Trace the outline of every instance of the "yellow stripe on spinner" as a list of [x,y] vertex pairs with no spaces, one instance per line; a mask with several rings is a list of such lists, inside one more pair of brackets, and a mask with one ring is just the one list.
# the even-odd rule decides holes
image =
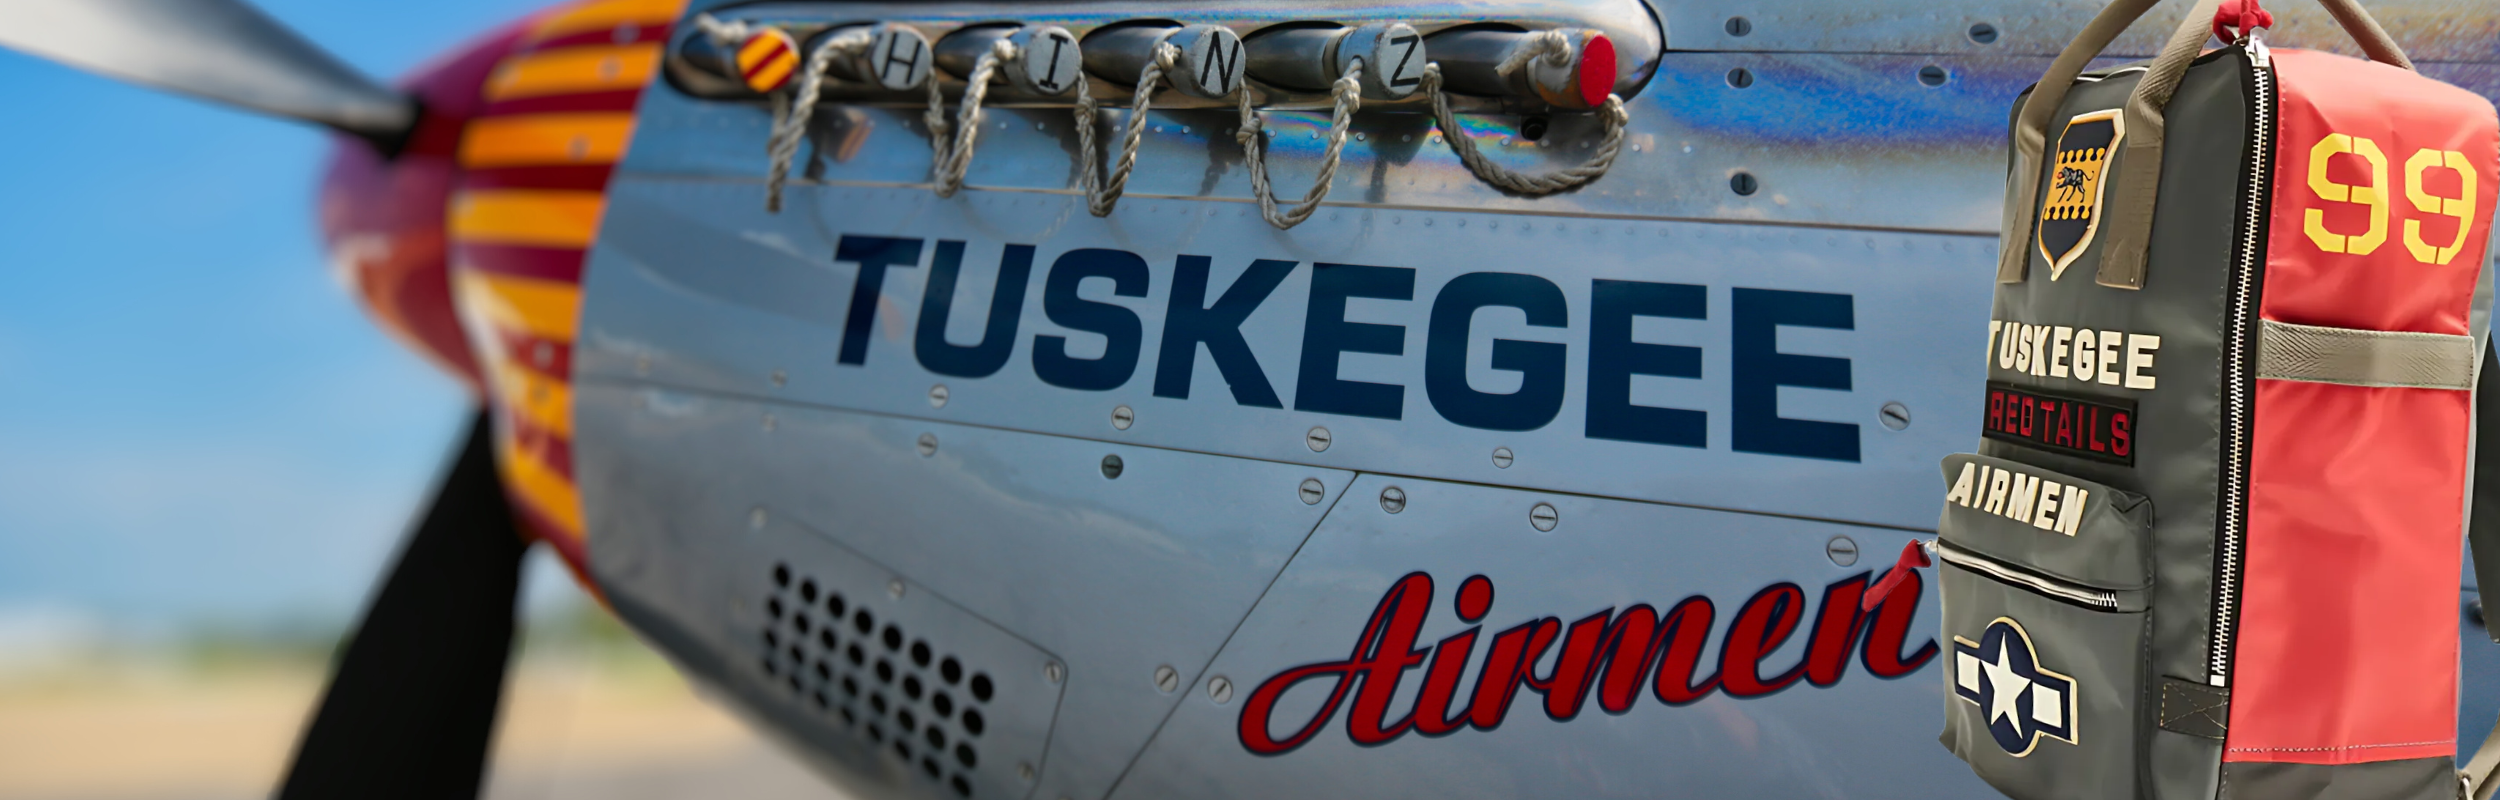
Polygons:
[[[452,273],[461,313],[470,318],[468,328],[475,330],[482,324],[519,332],[556,342],[572,342],[579,314],[581,291],[577,284],[459,270]],[[494,348],[479,348],[489,353],[500,352]]]
[[657,43],[568,47],[520,55],[504,61],[486,86],[486,100],[497,101],[557,94],[590,93],[636,89],[648,82],[660,60],[661,45]]
[[629,24],[637,28],[672,25],[682,12],[685,0],[604,0],[580,5],[545,17],[531,32],[531,41],[541,41],[581,32],[597,30],[614,30]]
[[554,247],[587,248],[595,237],[604,202],[603,193],[594,191],[498,189],[462,191],[452,199],[448,229],[453,239],[476,243]]
[[498,437],[502,439],[500,463],[507,487],[523,502],[533,507],[568,534],[579,540],[585,530],[578,491],[573,483],[534,456],[523,450],[510,437]]
[[459,163],[468,168],[613,163],[622,157],[635,120],[631,113],[605,112],[539,114],[483,118],[473,121],[464,132]]

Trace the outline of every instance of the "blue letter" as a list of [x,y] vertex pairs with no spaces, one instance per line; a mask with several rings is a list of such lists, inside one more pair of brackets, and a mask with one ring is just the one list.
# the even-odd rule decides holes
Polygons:
[[1543,278],[1523,274],[1482,272],[1458,276],[1441,289],[1430,313],[1425,364],[1427,396],[1434,408],[1447,420],[1465,426],[1490,430],[1523,431],[1543,427],[1557,415],[1563,399],[1566,344],[1495,339],[1492,344],[1491,367],[1522,373],[1519,390],[1506,394],[1478,392],[1466,384],[1470,324],[1475,310],[1491,305],[1522,309],[1530,326],[1566,327],[1567,305],[1559,288]]
[[1261,259],[1254,262],[1210,308],[1203,305],[1211,263],[1211,257],[1184,255],[1179,257],[1162,333],[1153,396],[1186,399],[1189,395],[1197,349],[1203,343],[1239,405],[1272,408],[1283,407],[1238,328],[1290,273],[1297,262]]
[[951,376],[977,378],[994,374],[1008,359],[1018,324],[1035,249],[1032,245],[1006,244],[982,339],[975,346],[955,346],[944,339],[965,245],[962,241],[940,240],[924,292],[915,341],[915,354],[922,365],[934,373]]
[[881,294],[882,285],[888,267],[917,267],[923,241],[915,239],[846,235],[838,240],[836,262],[855,262],[860,265],[848,308],[836,363],[856,365],[863,364]]
[[1136,313],[1122,306],[1080,299],[1077,292],[1085,277],[1106,277],[1112,279],[1114,296],[1142,297],[1147,294],[1150,278],[1147,263],[1134,253],[1109,249],[1078,249],[1059,256],[1047,277],[1043,302],[1047,319],[1066,328],[1104,335],[1108,341],[1102,356],[1091,360],[1067,356],[1066,336],[1036,335],[1032,356],[1035,373],[1044,382],[1064,388],[1098,391],[1113,389],[1125,383],[1133,374],[1142,346],[1142,326]]
[[1856,462],[1861,459],[1857,424],[1788,419],[1778,415],[1777,386],[1789,386],[1847,391],[1852,388],[1850,360],[1842,358],[1783,354],[1777,351],[1776,328],[1781,325],[1854,330],[1851,295],[1737,288],[1733,290],[1732,447],[1739,451]]
[[1319,263],[1314,268],[1306,317],[1295,410],[1371,417],[1395,420],[1402,417],[1403,386],[1341,380],[1337,376],[1341,353],[1348,352],[1403,355],[1403,326],[1346,322],[1343,315],[1349,297],[1412,300],[1414,269]]
[[1608,280],[1593,280],[1585,433],[1586,437],[1689,447],[1707,447],[1706,412],[1695,410],[1641,406],[1630,403],[1631,375],[1645,375],[1697,379],[1703,377],[1702,348],[1632,342],[1633,321],[1636,316],[1688,319],[1707,319],[1707,290],[1701,285]]

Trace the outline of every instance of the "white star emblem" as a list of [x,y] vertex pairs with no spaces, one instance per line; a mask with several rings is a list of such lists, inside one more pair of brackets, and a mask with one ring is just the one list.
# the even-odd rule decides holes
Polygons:
[[2032,681],[2018,674],[2008,665],[2004,646],[2000,646],[1993,659],[1983,662],[1982,668],[1992,692],[1989,717],[1991,723],[2000,718],[2006,718],[2019,729],[2021,724],[2018,701],[2031,686]]

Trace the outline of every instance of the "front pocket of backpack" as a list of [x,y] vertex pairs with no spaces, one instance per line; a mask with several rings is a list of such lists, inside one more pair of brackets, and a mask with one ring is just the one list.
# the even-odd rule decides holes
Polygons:
[[2015,800],[2136,797],[2139,780],[2150,617],[2147,605],[2151,574],[2144,557],[2152,519],[2149,504],[2140,496],[2003,459],[1957,454],[1946,461],[1948,480],[1977,476],[1977,488],[1949,496],[1937,543],[1944,637],[1952,649],[1945,668],[1947,721],[1943,742],[1993,786]]

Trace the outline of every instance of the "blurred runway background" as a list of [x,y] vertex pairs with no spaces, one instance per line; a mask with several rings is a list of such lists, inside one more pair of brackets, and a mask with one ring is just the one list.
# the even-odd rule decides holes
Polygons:
[[[0,297],[0,798],[238,798],[267,796],[321,687],[325,663],[433,482],[466,415],[463,392],[369,323],[327,269],[315,228],[315,183],[330,148],[325,133],[135,88],[0,50]],[[528,640],[508,693],[489,796],[500,798],[822,797],[831,790],[693,694],[667,667],[608,620],[544,557],[530,573]],[[372,76],[393,76],[542,5],[522,0],[359,3],[259,0],[263,8]]]

